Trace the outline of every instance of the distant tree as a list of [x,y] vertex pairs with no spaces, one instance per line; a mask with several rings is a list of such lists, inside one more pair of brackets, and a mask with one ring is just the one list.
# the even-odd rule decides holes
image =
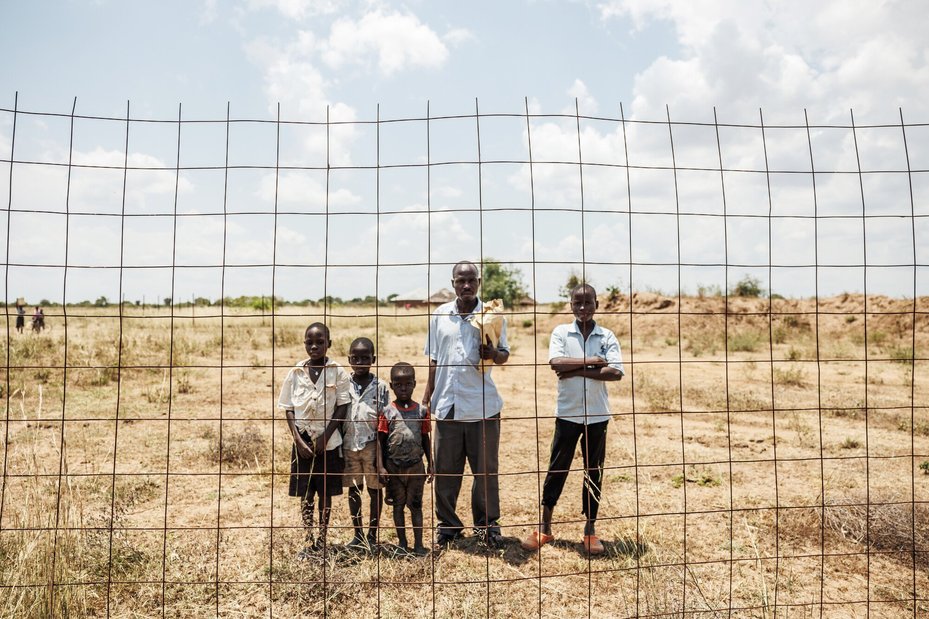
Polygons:
[[172,304],[173,299],[170,297],[165,297],[164,300],[164,305],[167,306],[171,306]]
[[255,310],[264,312],[271,309],[271,301],[270,297],[265,297],[251,297],[250,307]]
[[576,271],[572,270],[566,282],[559,290],[559,295],[566,299],[570,299],[571,291],[579,285],[591,282],[584,280],[581,274]]
[[758,278],[746,275],[732,287],[732,294],[741,297],[758,297],[762,295],[762,289]]
[[506,307],[514,307],[526,294],[526,289],[522,277],[522,272],[517,268],[510,268],[503,265],[498,261],[491,258],[485,258],[483,262],[482,281],[482,298],[489,300],[496,299],[501,299]]
[[104,296],[99,296],[94,302],[94,306],[97,307],[107,307],[109,304],[107,298]]

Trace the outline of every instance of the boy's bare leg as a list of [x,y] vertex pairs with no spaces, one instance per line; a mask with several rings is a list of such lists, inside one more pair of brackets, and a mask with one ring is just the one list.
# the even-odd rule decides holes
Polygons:
[[405,516],[404,511],[405,507],[402,503],[393,505],[393,519],[395,526],[398,539],[398,546],[404,550],[409,550],[406,536],[405,523]]
[[326,543],[328,526],[331,513],[331,497],[320,497],[319,510],[319,533],[314,546],[318,549],[325,548]]
[[374,489],[369,487],[368,492],[370,500],[370,509],[369,528],[367,536],[368,545],[373,547],[377,542],[379,524],[383,502],[383,491]]
[[414,553],[420,556],[424,556],[429,553],[423,544],[423,511],[421,507],[415,508],[411,507],[411,523],[413,528],[414,542]]
[[348,502],[352,521],[354,529],[354,536],[349,544],[350,546],[359,545],[364,542],[362,523],[362,502],[361,489],[352,483],[348,491]]
[[542,508],[542,521],[540,529],[541,534],[552,535],[552,531],[551,526],[553,514],[553,506],[543,505]]
[[312,541],[314,522],[314,503],[312,498],[302,497],[300,505],[301,509],[301,518],[303,526],[305,530],[305,540],[308,544]]

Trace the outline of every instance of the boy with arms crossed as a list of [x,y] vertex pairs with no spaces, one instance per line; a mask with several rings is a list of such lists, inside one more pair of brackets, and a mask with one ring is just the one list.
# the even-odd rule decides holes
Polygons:
[[[332,344],[327,326],[316,321],[306,329],[304,341],[308,359],[298,362],[289,372],[282,386],[278,407],[284,410],[294,442],[292,451],[289,495],[300,497],[302,522],[306,531],[306,546],[297,554],[300,560],[308,559],[310,551],[324,549],[331,510],[331,497],[342,493],[342,474],[345,466],[341,451],[342,438],[338,428],[346,416],[351,399],[350,377],[343,368],[325,355]],[[317,538],[312,539],[314,498],[319,495],[319,524]]]
[[[422,504],[425,482],[431,482],[434,474],[430,443],[430,421],[428,409],[412,401],[412,395],[416,384],[414,368],[409,363],[401,362],[392,366],[390,385],[397,399],[385,408],[379,423],[379,435],[384,464],[388,474],[387,491],[388,503],[393,505],[393,518],[398,538],[398,546],[404,554],[409,553],[406,534],[404,509],[409,506],[414,537],[414,555],[423,556],[429,553],[423,544],[423,515]],[[427,469],[423,465],[423,455],[426,459]]]
[[[379,416],[389,402],[388,386],[369,371],[376,360],[373,343],[369,338],[361,337],[355,339],[350,346],[348,359],[353,371],[351,375],[352,399],[349,415],[344,425],[345,482],[348,486],[348,499],[354,530],[354,536],[347,546],[352,549],[371,550],[375,548],[383,498],[382,485],[379,478],[386,478],[387,474],[383,467],[379,451],[378,430]],[[362,491],[366,485],[370,501],[369,528],[365,538],[362,523]]]
[[533,551],[554,540],[551,528],[552,513],[563,489],[577,445],[580,439],[585,475],[582,496],[582,511],[587,517],[583,539],[584,547],[590,555],[604,553],[604,547],[594,531],[600,499],[606,441],[606,431],[610,415],[606,382],[619,380],[625,375],[618,341],[612,331],[597,324],[593,319],[598,303],[595,288],[582,283],[571,291],[571,308],[576,321],[555,327],[550,340],[549,363],[558,378],[558,394],[555,425],[549,467],[543,486],[541,527],[520,543],[524,549]]

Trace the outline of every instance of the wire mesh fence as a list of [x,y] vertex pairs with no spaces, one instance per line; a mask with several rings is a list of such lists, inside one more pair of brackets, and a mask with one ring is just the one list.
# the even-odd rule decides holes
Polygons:
[[[234,118],[230,106],[222,119],[160,119],[82,115],[76,101],[68,114],[0,108],[0,194],[6,198],[3,472],[0,500],[0,595],[6,616],[263,615],[656,617],[923,616],[929,609],[929,413],[924,370],[929,305],[922,294],[929,202],[929,127],[900,120],[898,125],[816,124],[738,124],[632,119],[584,114],[486,111],[404,118],[292,120]],[[464,414],[465,384],[477,379],[478,419],[500,413],[499,421],[463,427],[481,437],[461,476],[441,465],[422,502],[427,555],[414,557],[399,548],[390,505],[384,507],[371,544],[351,544],[381,498],[360,492],[361,520],[353,523],[346,494],[335,495],[325,542],[308,545],[300,501],[288,494],[294,436],[279,402],[285,376],[310,355],[304,329],[318,320],[330,329],[328,356],[351,374],[350,347],[361,336],[374,344],[371,372],[386,384],[397,361],[416,368],[415,401],[446,388],[451,400],[432,400],[432,435],[450,427],[448,401]],[[582,505],[594,480],[576,453],[552,518],[554,541],[535,551],[523,547],[544,520],[543,495],[563,381],[550,364],[550,337],[557,326],[573,323],[570,289],[581,281],[597,288],[596,323],[614,333],[622,353],[624,380],[605,383],[610,402],[596,531],[605,549],[591,553]],[[497,341],[488,382],[471,361],[448,361],[444,354],[469,338],[425,355],[439,322],[471,311],[451,271],[462,260],[483,269],[482,299],[505,298],[506,342]],[[436,485],[463,481],[456,505],[464,537],[433,548],[436,534],[458,531],[436,515]],[[583,374],[579,409],[586,422],[598,381]],[[453,377],[430,381],[430,359]],[[499,515],[486,505],[498,485]],[[500,446],[486,448],[494,430]]]

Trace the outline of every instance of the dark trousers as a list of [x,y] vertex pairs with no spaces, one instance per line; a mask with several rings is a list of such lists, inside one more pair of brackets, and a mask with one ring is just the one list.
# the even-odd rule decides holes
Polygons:
[[435,427],[435,505],[439,534],[454,535],[461,532],[464,526],[456,511],[457,500],[461,487],[466,458],[473,477],[471,496],[471,508],[474,527],[499,534],[499,516],[498,457],[500,433],[500,414],[478,421],[455,421],[453,408],[446,419],[437,421]]
[[543,487],[542,505],[555,507],[562,492],[576,449],[580,439],[585,475],[582,496],[582,511],[590,521],[596,519],[600,502],[605,454],[607,421],[589,425],[556,419],[549,466]]

